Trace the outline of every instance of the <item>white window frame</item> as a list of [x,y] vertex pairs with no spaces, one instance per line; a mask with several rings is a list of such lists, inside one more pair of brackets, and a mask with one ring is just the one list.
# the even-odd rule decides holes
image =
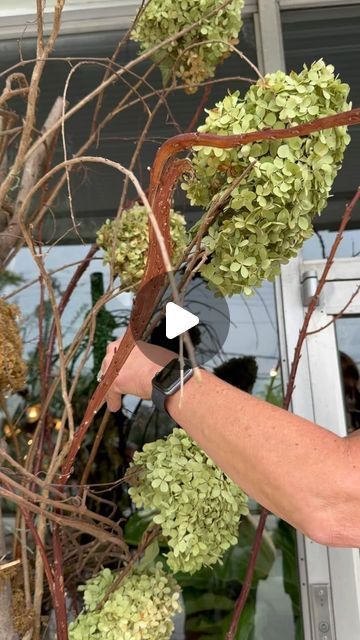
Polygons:
[[[330,640],[357,640],[360,636],[360,549],[346,549],[323,547],[298,534],[298,547],[304,630],[304,640],[323,640],[324,634]],[[303,348],[292,400],[292,411],[342,436],[346,436],[346,425],[343,394],[334,322],[321,332],[308,336]],[[276,286],[281,358],[283,375],[286,382],[305,312],[302,296],[302,282],[304,273],[313,270],[320,276],[326,261],[303,261],[299,257],[282,269],[282,275]],[[360,282],[360,258],[335,260],[318,307],[314,311],[308,331],[318,330],[332,320],[333,316],[341,312]],[[328,585],[331,601],[332,635],[320,633],[314,624],[312,586],[317,584]],[[360,314],[360,296],[358,296],[346,310],[346,315]],[[321,468],[321,456],[318,464]]]
[[[140,0],[127,0],[123,1],[105,0],[96,0],[90,3],[81,2],[65,5],[62,17],[61,35],[68,34],[87,33],[119,29],[119,31],[129,28],[140,4]],[[14,8],[2,11],[0,5],[0,40],[36,37],[36,15],[34,9],[28,10],[28,1],[19,6],[14,3]],[[257,0],[245,0],[243,15],[248,16],[254,14],[257,9]],[[45,11],[44,28],[44,33],[48,34],[51,28],[53,13],[50,7]],[[35,7],[35,0],[31,4]]]
[[347,5],[360,5],[360,0],[278,0],[278,2],[280,9],[297,9],[314,8],[329,7],[334,6],[343,7]]

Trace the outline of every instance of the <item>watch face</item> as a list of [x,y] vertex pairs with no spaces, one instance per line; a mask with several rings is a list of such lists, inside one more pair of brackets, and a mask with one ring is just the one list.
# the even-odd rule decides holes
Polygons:
[[[156,375],[153,382],[165,393],[172,390],[173,387],[179,383],[180,375],[180,363],[178,359],[174,359],[161,371]],[[190,371],[192,370],[191,366],[185,360],[184,367],[184,376]]]

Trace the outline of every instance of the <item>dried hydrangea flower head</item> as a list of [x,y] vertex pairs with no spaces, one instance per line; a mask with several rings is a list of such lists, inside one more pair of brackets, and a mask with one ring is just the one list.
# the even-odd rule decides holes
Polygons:
[[[104,251],[104,262],[112,265],[115,274],[119,275],[122,285],[136,291],[144,272],[149,243],[148,224],[148,215],[145,207],[137,203],[129,209],[123,211],[120,218],[112,221],[107,220],[97,233],[97,243]],[[186,222],[184,216],[171,210],[170,215],[170,234],[173,245],[172,265],[175,265],[181,257],[187,244]]]
[[12,304],[9,304],[0,297],[0,392],[17,391],[25,387],[26,383],[26,366],[22,358],[22,342],[17,324],[17,320],[20,314],[18,307]]
[[135,571],[126,577],[116,590],[111,594],[100,609],[96,610],[97,606],[103,599],[107,591],[112,584],[116,576],[110,569],[104,569],[96,576],[92,578],[80,589],[84,591],[84,608],[76,620],[69,625],[69,640],[137,640],[170,640],[174,628],[173,617],[181,608],[179,602],[180,588],[173,577],[165,572],[160,562],[140,573]]
[[[231,149],[196,147],[193,158],[194,174],[183,185],[192,204],[206,206],[254,161],[250,174],[233,190],[226,206],[203,240],[212,257],[202,268],[202,275],[210,282],[209,286],[224,295],[243,292],[248,295],[265,279],[272,280],[280,271],[280,266],[296,255],[303,242],[313,234],[312,219],[324,209],[334,180],[342,162],[345,149],[350,139],[344,126],[313,133],[309,136],[258,142]],[[222,135],[239,134],[268,127],[279,129],[308,122],[318,117],[329,116],[349,109],[351,105],[347,101],[349,87],[334,75],[334,68],[320,60],[298,73],[292,72],[288,75],[280,71],[265,76],[265,83],[260,80],[249,88],[243,99],[238,91],[227,96],[208,112],[205,124],[199,127],[199,131]]]
[[129,479],[134,476],[134,469],[138,469],[135,485],[130,487],[129,492],[136,506],[155,509],[154,522],[160,525],[170,549],[166,561],[173,572],[181,571],[193,573],[202,567],[215,564],[229,547],[237,543],[240,515],[248,513],[247,497],[241,489],[216,466],[210,459],[182,429],[177,428],[166,438],[144,445],[142,452],[136,452],[130,468]]
[[[190,86],[185,90],[189,93],[194,93],[197,89],[196,84],[214,76],[217,65],[232,52],[229,45],[237,44],[239,32],[242,26],[241,11],[245,0],[232,0],[219,11],[219,0],[150,0],[135,26],[132,32],[132,39],[141,43],[141,51],[147,51],[157,45],[191,25],[200,22],[180,37],[161,48],[153,55],[153,59],[159,66],[162,73],[164,85],[168,82],[173,73],[185,84]],[[203,16],[213,13],[207,17]]]

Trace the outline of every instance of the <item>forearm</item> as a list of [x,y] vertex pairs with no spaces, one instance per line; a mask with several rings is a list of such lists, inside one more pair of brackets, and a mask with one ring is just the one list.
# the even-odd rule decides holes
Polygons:
[[[201,380],[197,381],[194,377],[185,385],[182,400],[179,392],[168,400],[167,408],[173,419],[185,429],[220,467],[251,496],[270,510],[309,535],[313,526],[320,528],[319,520],[314,524],[317,514],[323,514],[324,518],[336,499],[337,482],[336,469],[340,468],[346,452],[342,439],[314,424],[238,390],[205,371],[201,371]],[[343,500],[342,487],[339,487],[339,501]]]
[[[220,468],[226,473],[246,492],[271,511],[289,522],[315,540],[327,545],[360,547],[360,504],[358,493],[360,482],[360,437],[341,438],[315,424],[238,390],[202,369],[200,382],[193,376],[184,386],[182,399],[179,391],[167,400],[167,409],[174,420],[185,429]],[[139,341],[106,396],[110,411],[117,411],[121,405],[121,394],[129,393],[147,399],[151,398],[153,377],[176,355],[170,351]],[[121,338],[109,346],[103,365],[103,371],[109,366],[115,349],[121,342]]]

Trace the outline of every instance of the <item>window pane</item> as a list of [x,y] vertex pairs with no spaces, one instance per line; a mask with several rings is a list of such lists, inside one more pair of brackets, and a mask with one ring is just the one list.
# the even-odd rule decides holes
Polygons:
[[[123,181],[122,175],[114,170],[103,165],[92,164],[78,169],[71,176],[75,217],[83,241],[92,242],[100,225],[117,210]],[[111,57],[122,34],[117,31],[59,36],[54,54],[58,58],[66,57],[103,58],[104,62],[91,62],[79,66],[71,78],[67,93],[68,105],[73,106],[98,85],[105,71],[106,59]],[[143,186],[147,188],[149,172],[155,153],[163,140],[187,128],[191,123],[204,91],[201,87],[196,94],[188,95],[182,90],[175,91],[159,109],[149,129],[134,170]],[[86,152],[114,160],[128,168],[136,145],[148,117],[144,103],[139,100],[137,104],[121,112],[103,129],[99,138]],[[254,78],[255,74],[246,62],[234,53],[218,67],[217,78],[235,78],[213,85],[208,101],[208,107],[223,98],[228,89],[246,91],[250,82],[239,82],[238,77]],[[41,83],[41,99],[39,105],[38,122],[42,123],[57,96],[63,93],[66,80],[71,69],[68,62],[59,60],[47,63]],[[61,243],[78,242],[78,237],[72,230],[66,189],[64,188],[44,226],[43,237],[52,241],[66,234]],[[72,117],[65,126],[68,157],[77,152],[88,138],[94,111],[95,100]],[[135,86],[139,75],[143,75],[149,68],[149,62],[143,62],[111,86],[105,93],[99,121],[121,101],[131,87]],[[244,18],[240,39],[241,49],[250,60],[257,63],[253,18]],[[0,43],[0,72],[19,61],[18,41],[8,40]],[[145,96],[162,88],[160,73],[157,68],[147,78],[148,85],[141,88],[140,95]],[[122,65],[135,58],[139,44],[129,41],[122,48],[117,62]],[[36,45],[34,39],[24,39],[21,46],[23,58],[28,59],[35,57]],[[178,207],[183,209],[188,206],[183,192],[178,190],[176,198]],[[158,96],[154,95],[146,101],[151,111],[158,101]],[[62,145],[58,145],[58,160],[62,160]],[[127,200],[134,198],[135,193],[130,187]],[[29,76],[31,69],[29,64],[24,69]],[[186,217],[193,220],[196,213],[192,213]],[[201,114],[198,124],[202,122],[205,114]],[[23,106],[20,100],[17,105],[20,110]],[[134,99],[139,98],[139,93],[135,93]]]
[[344,401],[347,428],[349,432],[360,429],[360,341],[360,316],[344,316],[336,321],[336,331],[343,385]]
[[[293,70],[300,71],[305,62],[308,66],[314,61],[323,57],[326,62],[333,65],[343,81],[348,83],[351,89],[350,98],[354,106],[360,105],[360,79],[358,71],[360,60],[360,42],[359,38],[360,6],[343,6],[318,9],[290,10],[281,13],[285,52],[286,66],[288,71]],[[330,200],[326,211],[315,222],[315,229],[320,232],[321,240],[316,235],[304,245],[304,259],[323,257],[327,255],[334,238],[334,232],[338,227],[347,202],[351,199],[358,185],[358,160],[360,152],[360,125],[350,128],[352,141],[346,151],[343,167],[336,179],[333,190],[333,196]],[[353,215],[338,254],[339,257],[358,255],[360,251],[360,215]]]

